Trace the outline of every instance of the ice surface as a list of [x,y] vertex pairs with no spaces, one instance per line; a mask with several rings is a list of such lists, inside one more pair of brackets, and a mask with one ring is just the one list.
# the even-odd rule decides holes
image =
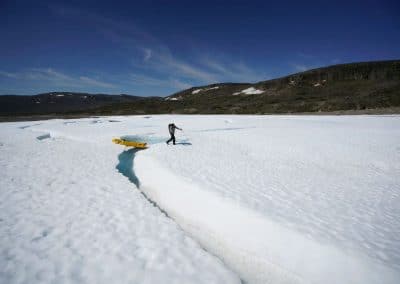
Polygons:
[[[92,124],[92,119],[82,119],[73,124],[64,124],[64,120],[45,121],[39,126],[21,127],[29,123],[0,123],[0,140],[3,144],[0,149],[0,283],[240,283],[240,279],[218,259],[205,251],[194,240],[190,238],[171,220],[145,199],[131,182],[116,169],[118,158],[124,148],[111,142],[111,134],[134,133],[131,122],[125,123],[123,131],[114,129],[119,124],[100,119],[103,123]],[[37,140],[38,135],[46,135],[50,132],[52,139]]]
[[[243,242],[259,242],[258,235],[265,241],[251,250],[243,245],[243,250],[249,250],[254,254],[264,250],[263,261],[268,260],[307,281],[331,283],[395,283],[399,280],[400,256],[400,209],[397,205],[400,200],[400,146],[400,117],[370,117],[366,116],[320,117],[293,116],[237,117],[227,128],[223,117],[209,117],[193,120],[184,118],[174,120],[184,128],[193,146],[189,148],[166,148],[160,144],[138,156],[137,171],[145,187],[152,188],[149,192],[158,203],[171,198],[171,209],[180,224],[189,223],[188,232],[192,223],[203,224],[190,231],[195,236],[205,231],[204,227],[211,230],[211,234],[219,234],[218,242],[226,244],[222,239],[246,228]],[[183,211],[174,203],[172,198],[194,186],[193,192],[207,192],[215,199],[219,197],[228,208],[236,204],[243,208],[250,209],[255,215],[233,225],[230,232],[226,233],[228,219],[222,218],[223,228],[212,227],[213,218],[199,219],[206,212],[221,213],[217,206],[213,209],[207,206],[201,212],[195,211],[191,221],[188,212],[195,207],[199,197],[194,193],[186,199],[178,199],[181,203],[190,204]],[[164,185],[160,192],[153,189],[162,187],[140,170],[143,161],[164,172]],[[257,231],[260,226],[246,226],[257,216],[263,216],[265,222],[263,234]],[[175,180],[177,175],[184,183],[167,190],[169,179]],[[281,234],[271,233],[284,231],[293,238],[290,242]],[[258,263],[251,268],[270,269],[269,264],[263,266]],[[214,241],[206,240],[201,243],[209,249]],[[236,255],[225,261],[234,267]],[[243,268],[243,264],[236,264],[236,270]],[[254,269],[252,275],[261,271]],[[232,246],[237,252],[238,246]],[[248,271],[239,271],[243,275]]]
[[[83,119],[66,124],[67,120],[53,120],[36,123],[0,123],[0,213],[0,282],[79,282],[102,283],[108,282],[165,283],[237,283],[237,275],[248,283],[400,283],[400,116],[155,116],[110,117]],[[151,148],[135,153],[123,153],[124,148],[111,143],[111,138],[119,136],[146,139]],[[163,141],[168,139],[167,126],[171,121],[185,130],[177,133],[177,146],[166,145]],[[138,192],[129,171],[133,167],[140,189],[171,218],[164,215]],[[35,139],[48,134],[51,139]],[[116,168],[119,164],[127,167],[120,169],[124,176]]]

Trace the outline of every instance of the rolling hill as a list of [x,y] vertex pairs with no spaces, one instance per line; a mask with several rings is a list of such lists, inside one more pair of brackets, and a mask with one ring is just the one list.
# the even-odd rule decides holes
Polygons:
[[367,62],[343,64],[314,69],[286,76],[281,78],[253,83],[221,83],[195,87],[181,91],[166,97],[141,97],[125,95],[114,95],[61,92],[46,93],[33,96],[0,96],[0,116],[5,117],[44,115],[60,116],[73,115],[108,115],[173,113],[194,114],[260,114],[283,113],[321,112],[378,110],[378,112],[399,112],[400,106],[400,60]]
[[269,113],[306,112],[377,109],[396,107],[400,106],[400,60],[386,61],[344,64],[315,69],[272,80],[264,81],[253,84],[217,84],[193,88],[179,92],[166,99],[181,103],[181,109],[185,107],[197,108],[192,112],[209,113]]

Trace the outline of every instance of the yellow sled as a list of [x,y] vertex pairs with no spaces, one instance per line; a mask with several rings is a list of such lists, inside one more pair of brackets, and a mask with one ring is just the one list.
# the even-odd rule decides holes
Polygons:
[[147,148],[147,143],[141,142],[132,141],[128,141],[123,139],[117,138],[113,138],[112,141],[113,143],[128,146],[143,149]]

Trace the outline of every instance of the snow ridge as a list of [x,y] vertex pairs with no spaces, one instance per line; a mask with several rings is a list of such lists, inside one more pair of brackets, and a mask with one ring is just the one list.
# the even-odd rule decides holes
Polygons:
[[[172,217],[190,236],[199,241],[201,245],[221,258],[249,283],[377,283],[397,283],[399,274],[390,269],[362,258],[355,258],[335,248],[312,241],[293,231],[288,230],[258,214],[209,192],[202,190],[195,185],[176,176],[163,167],[147,154],[143,152],[138,156],[135,170],[140,178],[143,191]],[[152,173],[147,169],[157,169],[158,178],[154,179]],[[331,272],[336,273],[334,278],[326,279]],[[284,259],[285,267],[278,264]]]

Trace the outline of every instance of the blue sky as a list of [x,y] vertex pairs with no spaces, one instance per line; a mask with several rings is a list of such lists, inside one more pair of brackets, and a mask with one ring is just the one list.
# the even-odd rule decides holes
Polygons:
[[400,59],[400,1],[184,1],[64,1],[1,1],[0,3],[0,94],[21,94],[28,95],[51,91],[74,91],[116,94],[124,93],[145,96],[164,96],[189,87],[219,82],[253,82],[270,79],[316,67],[349,62],[394,59]]

